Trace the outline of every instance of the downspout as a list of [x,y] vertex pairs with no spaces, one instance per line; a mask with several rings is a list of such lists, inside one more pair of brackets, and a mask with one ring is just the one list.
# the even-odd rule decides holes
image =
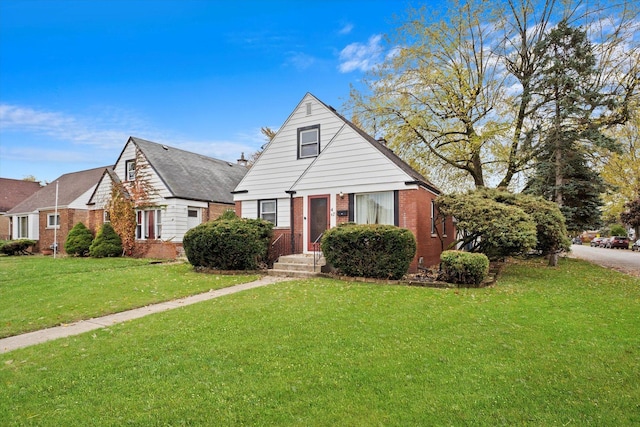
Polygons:
[[291,232],[290,241],[290,246],[291,254],[295,254],[295,233],[294,210],[293,197],[296,191],[290,190],[286,191],[286,193],[290,195],[290,228]]

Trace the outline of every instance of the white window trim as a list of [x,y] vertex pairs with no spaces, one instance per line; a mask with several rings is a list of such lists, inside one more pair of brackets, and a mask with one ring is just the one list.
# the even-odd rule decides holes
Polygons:
[[60,227],[60,214],[57,214],[57,223],[56,225],[51,225],[51,220],[56,214],[47,214],[47,223],[46,228],[49,229],[59,229]]
[[[313,158],[318,156],[320,152],[320,125],[314,125],[312,126],[304,127],[298,129],[298,159]],[[311,133],[314,132],[316,137],[315,142],[302,143],[303,134]],[[303,155],[303,147],[311,146],[315,145],[316,149],[314,154]]]
[[[136,232],[135,239],[140,241],[153,240],[161,240],[162,236],[162,209],[144,209],[136,211]],[[153,212],[154,218],[154,238],[149,238],[147,233],[148,229],[148,222],[147,217],[149,214],[149,212]]]
[[362,193],[358,193],[354,195],[354,221],[358,224],[368,224],[361,219],[358,214],[360,210],[359,211],[358,204],[359,196],[363,196],[384,195],[390,196],[391,204],[390,208],[391,212],[391,218],[390,222],[379,223],[379,224],[390,225],[394,225],[396,220],[395,215],[395,196],[393,191],[381,191],[383,192]]
[[110,215],[109,211],[105,209],[103,212],[103,223],[110,223]]
[[131,182],[131,181],[135,181],[135,174],[136,164],[135,160],[128,160],[126,161],[125,162],[125,180]]
[[[259,203],[259,218],[273,223],[275,227],[276,225],[277,227],[277,214],[278,208],[277,199],[266,199],[264,200],[260,200]],[[274,207],[274,211],[265,211],[263,207],[264,203],[273,203]],[[273,222],[269,220],[264,218],[263,216],[265,213],[269,214],[273,214],[274,218]]]
[[[17,234],[16,238],[21,239],[29,238],[29,216],[18,216],[17,219],[17,227],[16,234]],[[21,224],[24,218],[26,223],[24,229],[21,226]]]
[[435,213],[436,209],[435,208],[435,201],[431,199],[431,226],[430,224],[431,230],[431,236],[436,238],[437,234],[437,230],[435,222],[436,218],[435,217]]

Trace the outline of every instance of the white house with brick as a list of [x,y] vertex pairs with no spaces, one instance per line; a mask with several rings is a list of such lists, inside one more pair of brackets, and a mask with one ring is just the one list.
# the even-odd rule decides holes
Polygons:
[[170,258],[174,257],[181,251],[184,234],[190,229],[203,222],[215,219],[227,210],[235,208],[231,192],[248,171],[245,165],[216,159],[135,137],[130,137],[127,141],[111,172],[105,171],[89,201],[89,216],[90,228],[97,230],[105,221],[109,221],[107,208],[113,186],[121,186],[130,191],[138,180],[144,179],[153,190],[147,203],[136,210],[136,247],[134,255],[151,257]]
[[450,218],[442,224],[436,224],[434,199],[440,192],[436,187],[397,156],[382,142],[376,140],[308,92],[289,116],[255,163],[233,191],[237,215],[248,218],[262,218],[274,223],[275,237],[287,243],[286,253],[309,253],[314,251],[314,245],[325,230],[345,222],[391,224],[412,230],[417,240],[417,253],[410,270],[415,271],[419,264],[428,265],[437,264],[443,247],[453,241],[455,232]]

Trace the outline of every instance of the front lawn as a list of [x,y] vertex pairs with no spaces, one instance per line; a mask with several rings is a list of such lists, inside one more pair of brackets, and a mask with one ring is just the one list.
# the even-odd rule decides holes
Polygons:
[[543,261],[518,262],[507,267],[496,286],[480,289],[439,289],[380,285],[323,279],[284,282],[169,311],[104,329],[0,355],[0,417],[6,425],[80,426],[95,425],[400,425],[640,425],[640,280],[571,259],[561,259],[558,268],[548,268]]
[[0,257],[0,338],[70,322],[100,316],[224,287],[253,280],[257,276],[230,276],[206,275],[195,273],[189,264],[153,264],[147,259],[117,258],[57,258],[36,256]]

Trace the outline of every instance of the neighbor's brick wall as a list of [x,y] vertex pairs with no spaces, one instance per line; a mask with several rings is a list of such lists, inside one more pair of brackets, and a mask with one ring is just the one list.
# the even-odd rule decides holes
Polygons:
[[[61,209],[57,212],[60,216],[60,226],[57,231],[58,253],[64,253],[64,246],[68,233],[75,224],[82,221],[86,226],[88,222],[88,211],[77,209]],[[35,250],[38,251],[49,249],[54,242],[55,232],[54,228],[47,228],[49,214],[54,214],[56,210],[41,211],[39,214],[39,240]]]
[[225,212],[228,210],[235,210],[237,216],[240,216],[237,211],[239,202],[234,205],[218,203],[209,203],[208,210],[203,213],[203,217],[202,222],[205,222],[217,219]]
[[235,201],[235,212],[238,217],[242,217],[242,203],[241,201],[237,201],[236,203]]
[[1,216],[0,214],[0,240],[8,240],[10,237],[12,233],[11,232],[10,226],[11,222],[10,221],[10,217],[6,216]]

